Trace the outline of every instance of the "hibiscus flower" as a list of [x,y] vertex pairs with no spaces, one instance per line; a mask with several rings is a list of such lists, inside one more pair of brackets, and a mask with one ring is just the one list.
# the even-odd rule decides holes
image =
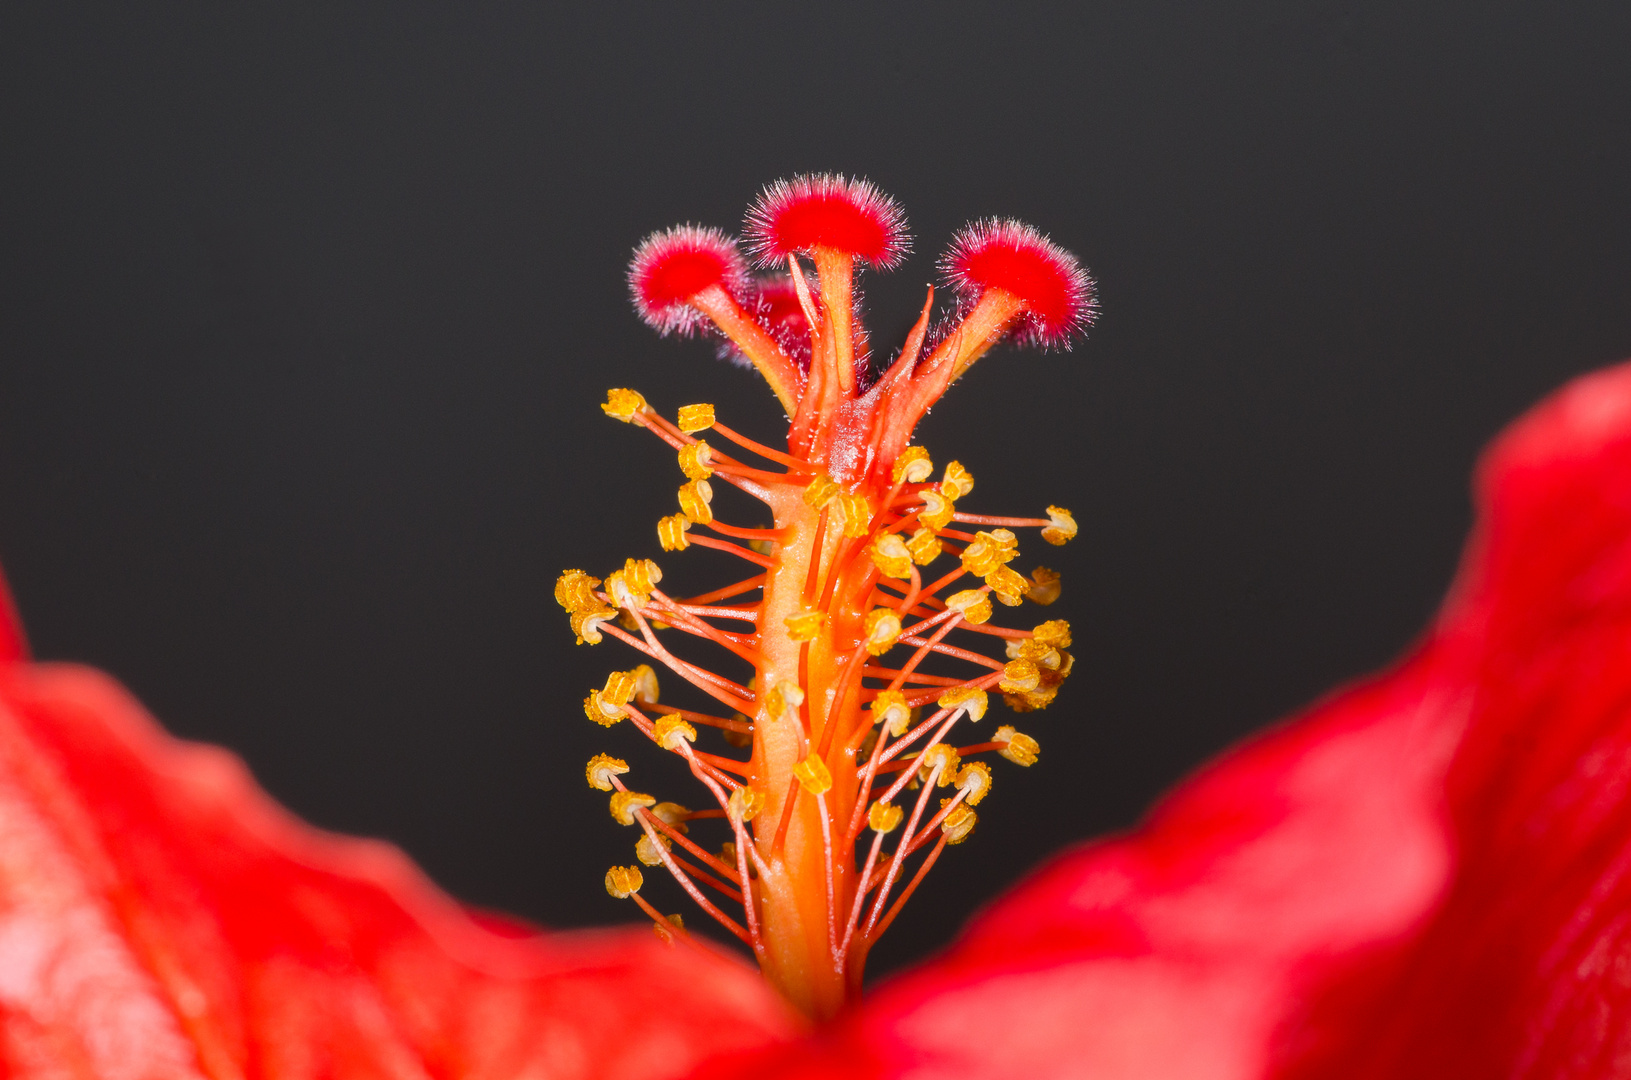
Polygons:
[[1445,609],[1405,661],[1229,753],[1174,792],[1135,833],[1064,853],[977,918],[947,951],[812,1030],[751,972],[688,935],[617,932],[551,934],[459,909],[388,846],[318,834],[271,804],[230,754],[171,740],[107,677],[78,667],[28,663],[19,627],[0,595],[0,1062],[16,1077],[333,1076],[1049,1076],[1226,1078],[1342,1076],[1591,1077],[1631,1075],[1631,449],[1631,364],[1577,380],[1518,422],[1486,455],[1478,476],[1479,523]]

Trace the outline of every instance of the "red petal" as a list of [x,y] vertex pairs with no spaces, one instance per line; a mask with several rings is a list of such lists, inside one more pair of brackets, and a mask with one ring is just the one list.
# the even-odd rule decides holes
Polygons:
[[318,833],[290,817],[259,791],[237,759],[221,750],[171,740],[108,678],[80,667],[0,665],[0,1075],[20,1077],[373,1077],[670,1076],[716,1050],[756,1045],[790,1030],[783,1011],[755,975],[733,961],[660,945],[648,931],[542,935],[499,920],[479,924],[433,887],[394,847]]
[[1479,486],[1484,515],[1446,610],[1416,653],[1391,673],[1334,697],[1305,716],[1234,751],[1177,790],[1135,835],[1066,855],[979,917],[948,954],[895,983],[817,1038],[706,1075],[1164,1078],[1501,1076],[1558,1079],[1625,1075],[1631,1055],[1631,619],[1631,365],[1578,380],[1521,421],[1486,456]]

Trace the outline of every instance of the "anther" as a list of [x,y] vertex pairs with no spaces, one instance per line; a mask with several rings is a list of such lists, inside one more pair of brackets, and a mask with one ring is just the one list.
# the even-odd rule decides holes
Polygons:
[[569,570],[562,573],[557,581],[554,593],[557,603],[570,614],[596,610],[604,606],[601,600],[595,594],[595,590],[601,583],[601,579],[592,576],[581,570]]
[[605,727],[612,727],[626,716],[621,707],[606,700],[603,692],[596,690],[584,699],[584,711],[588,718]]
[[868,809],[868,825],[874,831],[881,834],[886,834],[894,830],[902,820],[904,810],[899,806],[889,802],[874,801]]
[[1061,577],[1059,573],[1039,565],[1032,571],[1030,588],[1026,594],[1027,598],[1042,606],[1052,605],[1060,596],[1062,591]]
[[683,513],[660,518],[657,524],[659,542],[664,551],[674,551],[683,550],[690,546],[690,542],[685,533],[692,526],[690,521]]
[[655,935],[666,944],[672,945],[677,932],[684,933],[684,925],[682,916],[677,913],[665,915],[662,921],[653,921],[652,926]]
[[850,538],[860,538],[869,534],[873,510],[865,497],[856,493],[840,492],[836,498],[841,517],[843,534]]
[[1019,606],[1031,586],[1030,580],[1006,565],[999,565],[984,576],[985,582],[999,601],[1008,607]]
[[658,803],[650,809],[650,814],[679,833],[688,833],[688,827],[685,823],[691,814],[689,809],[677,803],[667,801]]
[[814,640],[825,622],[825,613],[820,611],[807,611],[785,618],[784,621],[789,639],[794,642],[800,643]]
[[609,869],[605,877],[605,884],[608,894],[619,899],[628,898],[638,892],[643,884],[643,875],[637,866],[615,866]]
[[1005,651],[1010,660],[1029,660],[1041,667],[1057,672],[1062,662],[1062,655],[1059,650],[1033,637],[1007,640]]
[[1033,628],[1034,639],[1059,649],[1068,649],[1072,642],[1069,624],[1067,620],[1049,620]]
[[600,753],[590,759],[585,770],[587,782],[592,788],[603,791],[612,791],[614,787],[611,781],[611,776],[626,774],[630,769],[625,761]]
[[900,579],[909,579],[911,575],[912,555],[907,543],[896,533],[882,533],[868,550],[873,563],[884,576]]
[[652,806],[657,802],[652,796],[630,791],[617,791],[611,797],[609,806],[612,817],[621,825],[631,825],[635,823],[634,810]]
[[[977,821],[977,814],[966,805],[966,801],[952,809],[942,821],[941,830],[947,843],[953,845],[963,842],[972,831]],[[942,800],[942,806],[947,805],[951,800]]]
[[695,525],[706,525],[714,521],[710,505],[713,494],[711,486],[704,478],[689,481],[678,490],[678,499],[683,515]]
[[920,566],[927,566],[939,556],[942,550],[942,543],[932,530],[926,527],[921,527],[914,532],[910,540],[906,541],[905,546],[913,562]]
[[1049,505],[1046,510],[1052,524],[1041,529],[1041,538],[1052,545],[1062,545],[1077,535],[1078,527],[1070,511],[1060,507]]
[[690,480],[701,481],[711,477],[713,473],[711,466],[712,451],[710,446],[704,441],[699,440],[682,448],[678,453],[678,462],[684,475]]
[[933,468],[931,459],[926,449],[920,446],[908,446],[897,457],[892,469],[893,483],[900,484],[904,482],[921,483],[929,479]]
[[805,791],[812,795],[820,795],[831,789],[833,782],[830,771],[818,753],[812,752],[807,758],[792,767],[791,772]]
[[956,749],[944,743],[937,743],[922,753],[917,759],[919,778],[926,784],[935,774],[936,766],[939,770],[936,780],[937,786],[947,786],[953,783],[960,767],[960,757]]
[[678,715],[670,714],[659,718],[653,725],[653,738],[662,748],[678,752],[681,741],[695,743],[697,735],[695,728]]
[[641,395],[632,389],[617,388],[609,390],[607,400],[601,407],[607,415],[619,420],[632,423],[636,417],[647,409],[647,403]]
[[961,708],[968,716],[971,721],[977,721],[983,718],[988,708],[988,696],[984,691],[973,687],[954,687],[944,692],[937,701],[939,708]]
[[992,777],[989,766],[982,762],[974,762],[965,764],[954,780],[955,785],[965,793],[964,803],[971,806],[978,804],[990,790],[992,783]]
[[815,509],[821,509],[837,497],[841,489],[837,481],[824,473],[815,477],[806,488],[803,494],[803,499],[805,503]]
[[643,705],[653,705],[658,703],[660,690],[656,671],[649,665],[641,663],[627,673],[634,680],[635,686],[632,699]]
[[617,618],[617,610],[608,607],[598,611],[587,611],[573,614],[569,621],[578,643],[600,644],[604,637],[599,630],[599,625]]
[[877,656],[889,650],[898,640],[903,629],[899,615],[891,609],[880,607],[869,612],[863,621],[864,643],[869,655]]
[[992,531],[980,531],[962,552],[961,559],[963,566],[969,573],[982,578],[993,573],[997,569],[1017,557],[1017,537],[1009,530],[1000,528]]
[[637,841],[635,848],[636,856],[639,862],[647,866],[657,866],[663,864],[664,860],[662,852],[672,851],[672,842],[667,837],[657,833],[657,842],[653,843],[651,834],[643,833]]
[[650,595],[656,584],[662,580],[662,572],[655,562],[649,559],[637,560],[631,558],[626,560],[624,568],[609,575],[606,580],[606,591],[618,608],[634,609],[643,608],[649,601]]
[[1038,742],[1031,737],[1019,732],[1012,726],[1005,725],[997,729],[992,738],[993,742],[1004,744],[1003,748],[998,751],[1001,756],[1016,764],[1027,767],[1035,763],[1038,758],[1040,748]]
[[950,522],[955,512],[954,500],[937,489],[927,487],[919,493],[925,505],[923,510],[919,512],[918,518],[921,523],[931,529],[938,530],[945,528]]
[[728,798],[728,810],[733,819],[744,823],[751,821],[761,813],[767,802],[767,796],[761,791],[750,786],[743,786],[734,790]]
[[795,714],[805,697],[804,690],[792,681],[785,680],[778,683],[767,692],[763,700],[766,709],[772,719],[779,719],[791,713]]
[[898,737],[904,734],[911,719],[911,711],[902,692],[897,690],[884,690],[879,693],[869,706],[874,725],[881,724],[891,736]]
[[1034,662],[1026,659],[1014,659],[1004,666],[1002,678],[997,688],[1004,693],[1023,693],[1035,690],[1041,681],[1040,670]]
[[989,620],[992,614],[992,606],[985,590],[971,589],[955,593],[946,598],[945,602],[948,609],[958,611],[966,622],[973,624],[982,624]]
[[951,461],[946,467],[940,489],[947,498],[955,499],[968,495],[972,490],[975,482],[972,474],[957,461]]
[[678,410],[678,427],[683,433],[691,434],[711,428],[715,422],[715,410],[712,404],[702,403],[683,406]]

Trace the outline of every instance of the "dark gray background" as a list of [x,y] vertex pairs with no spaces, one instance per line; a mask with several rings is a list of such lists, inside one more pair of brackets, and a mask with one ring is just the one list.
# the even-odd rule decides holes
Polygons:
[[[971,910],[1063,842],[1127,825],[1175,778],[1234,739],[1399,654],[1435,608],[1468,525],[1467,477],[1478,448],[1506,421],[1569,376],[1631,353],[1631,9],[1626,6],[1366,3],[1121,4],[635,5],[392,3],[313,5],[7,4],[0,25],[0,551],[39,653],[111,669],[176,732],[237,748],[272,792],[317,824],[396,839],[458,896],[561,926],[628,919],[599,883],[631,843],[580,779],[583,759],[600,748],[641,755],[627,731],[601,732],[580,715],[580,696],[630,653],[575,648],[549,590],[559,569],[657,553],[652,522],[674,508],[672,455],[597,410],[607,385],[636,385],[659,407],[712,399],[728,422],[768,437],[780,416],[753,377],[712,361],[707,344],[656,341],[626,309],[626,253],[645,231],[687,219],[735,227],[759,183],[805,169],[866,173],[906,205],[919,252],[900,272],[866,281],[877,341],[894,344],[914,318],[936,254],[959,223],[982,214],[1021,215],[1081,255],[1102,281],[1102,324],[1070,355],[994,354],[926,422],[924,442],[975,471],[979,509],[1029,513],[1054,500],[1076,509],[1083,536],[1057,556],[1081,662],[1057,707],[1024,725],[1045,747],[1032,771],[1002,767],[974,842],[951,853],[875,958],[882,969],[942,943]],[[667,557],[671,574],[714,581],[708,558]],[[649,784],[669,785],[648,754],[633,759]]]

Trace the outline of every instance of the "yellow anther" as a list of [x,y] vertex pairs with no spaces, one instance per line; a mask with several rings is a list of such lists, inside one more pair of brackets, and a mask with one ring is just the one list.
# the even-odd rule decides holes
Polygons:
[[[966,801],[952,809],[942,821],[941,830],[947,843],[953,845],[963,842],[971,833],[977,821],[977,814],[966,805]],[[950,802],[950,799],[941,801],[943,806]]]
[[909,579],[911,575],[912,558],[907,545],[897,533],[884,533],[870,546],[869,553],[874,564],[882,574],[888,577],[902,579]]
[[680,833],[688,832],[687,820],[691,813],[689,809],[679,804],[671,802],[660,802],[651,808],[651,815]]
[[835,501],[841,520],[843,534],[850,538],[860,538],[869,535],[873,512],[873,508],[865,497],[856,493],[840,492]]
[[1034,639],[1038,641],[1061,650],[1069,648],[1072,642],[1069,623],[1065,620],[1051,620],[1033,627]]
[[1040,668],[1056,671],[1062,666],[1062,655],[1059,650],[1034,638],[1010,639],[1005,643],[1005,653],[1010,660],[1028,660],[1034,663]]
[[972,687],[954,687],[942,693],[937,702],[939,708],[961,708],[973,722],[982,719],[988,709],[988,697],[985,691]]
[[621,707],[606,700],[602,691],[593,691],[584,701],[584,711],[588,718],[605,727],[611,727],[624,718],[625,714]]
[[710,446],[704,441],[699,440],[682,448],[678,453],[678,461],[684,475],[691,480],[705,480],[713,474],[711,463],[712,452]]
[[1038,566],[1031,575],[1031,585],[1026,595],[1031,601],[1044,606],[1050,605],[1061,596],[1062,586],[1060,574],[1045,567]]
[[955,499],[965,496],[971,492],[974,485],[974,477],[958,461],[951,461],[946,467],[940,489],[945,496],[951,499]]
[[650,665],[642,664],[627,672],[635,680],[634,701],[643,705],[652,705],[658,703],[660,690],[656,673]]
[[569,613],[573,614],[601,609],[604,605],[594,591],[601,583],[601,579],[592,576],[581,570],[569,570],[562,573],[556,583],[554,594],[557,603]]
[[957,592],[946,598],[947,608],[961,613],[963,620],[971,624],[983,624],[992,616],[992,606],[985,590],[971,589]]
[[666,915],[661,922],[654,921],[652,927],[656,936],[666,944],[672,945],[677,934],[685,932],[682,916],[677,914]]
[[587,642],[592,645],[601,643],[603,636],[599,630],[600,625],[617,618],[617,611],[608,607],[603,610],[582,612],[573,614],[570,619],[571,627],[579,644]]
[[959,789],[965,792],[965,804],[972,806],[978,804],[990,790],[992,783],[992,777],[989,766],[982,762],[973,762],[965,765],[956,776],[954,782]]
[[991,741],[1006,744],[998,753],[1008,760],[1022,766],[1029,766],[1035,763],[1038,757],[1040,748],[1038,742],[1031,737],[1019,732],[1011,726],[1006,725],[998,728]]
[[702,403],[683,406],[678,411],[678,426],[683,433],[691,434],[708,429],[715,424],[715,410],[712,404]]
[[978,577],[985,577],[1001,566],[1013,560],[1017,555],[1017,537],[1009,530],[1000,528],[990,531],[980,531],[962,552],[961,560],[965,570]]
[[819,633],[825,621],[825,614],[820,611],[806,611],[799,614],[785,618],[784,621],[789,639],[794,642],[805,642],[813,640]]
[[691,480],[678,490],[678,501],[684,516],[694,524],[706,525],[714,521],[710,505],[713,493],[711,486],[707,480]]
[[619,824],[630,825],[635,824],[634,810],[654,806],[656,801],[652,796],[630,791],[617,791],[610,798],[610,813]]
[[611,791],[614,787],[611,781],[612,776],[625,774],[630,770],[626,762],[603,753],[590,759],[586,767],[586,780],[591,787],[603,791]]
[[903,809],[899,806],[889,802],[874,801],[868,809],[868,825],[872,830],[881,834],[886,834],[894,830],[903,819]]
[[1003,677],[997,688],[1004,693],[1021,693],[1035,690],[1041,681],[1040,670],[1034,662],[1024,659],[1015,659],[1003,667]]
[[892,736],[898,737],[904,734],[911,719],[911,711],[902,692],[897,690],[886,690],[880,692],[869,707],[873,715],[873,724],[883,724],[886,731]]
[[649,559],[637,560],[631,558],[626,560],[624,568],[607,576],[606,591],[618,608],[633,609],[643,608],[648,602],[655,585],[662,580],[662,572],[655,562]]
[[613,706],[622,706],[633,699],[638,688],[638,670],[611,672],[600,694],[601,699],[607,704]]
[[736,866],[737,860],[737,849],[734,841],[726,841],[722,843],[720,851],[720,859],[728,865]]
[[682,513],[660,518],[657,524],[657,528],[660,545],[664,551],[676,551],[685,549],[691,544],[685,534],[692,524]]
[[743,786],[733,791],[728,800],[727,809],[733,819],[743,822],[751,821],[763,810],[767,802],[767,796],[761,791],[749,786]]
[[771,719],[779,719],[789,714],[795,714],[806,698],[803,689],[789,679],[776,684],[765,694],[764,705]]
[[877,656],[891,649],[901,636],[902,626],[899,615],[891,609],[880,607],[874,609],[867,614],[863,622],[864,642],[867,651],[870,655]]
[[892,479],[897,485],[903,482],[920,483],[928,480],[932,472],[932,462],[926,449],[920,446],[908,446],[897,457],[892,469]]
[[645,411],[647,407],[645,399],[633,389],[618,388],[609,390],[607,400],[601,407],[607,415],[625,422],[633,422],[637,415]]
[[820,474],[813,479],[803,493],[803,499],[811,508],[820,509],[828,505],[839,493],[841,489],[840,485],[828,475]]
[[1046,510],[1052,524],[1041,529],[1041,537],[1047,542],[1054,545],[1062,545],[1077,535],[1078,527],[1070,511],[1064,508],[1050,505]]
[[653,726],[653,739],[659,746],[672,751],[679,751],[681,741],[695,743],[697,735],[695,728],[681,717],[670,713],[657,720]]
[[924,502],[924,509],[919,512],[918,519],[924,526],[937,531],[946,527],[950,522],[955,511],[954,501],[935,488],[921,490],[920,495]]
[[626,898],[638,892],[643,884],[643,875],[637,866],[615,866],[609,869],[605,877],[605,885],[609,894],[616,898]]
[[639,862],[647,866],[663,865],[664,860],[662,852],[672,850],[672,842],[665,836],[657,833],[657,843],[653,843],[651,834],[642,834],[637,841],[635,849],[636,856]]
[[833,781],[828,767],[817,753],[812,752],[807,758],[792,767],[791,773],[798,781],[805,791],[812,795],[820,795],[831,789]]
[[921,754],[917,760],[919,777],[926,784],[933,777],[938,786],[947,786],[953,783],[960,767],[960,757],[956,749],[943,743],[937,743]]
[[920,566],[925,566],[933,562],[942,553],[942,544],[938,537],[929,529],[925,527],[916,530],[905,545],[913,562]]
[[1008,566],[998,566],[985,576],[985,582],[991,589],[992,594],[1003,604],[1010,607],[1019,605],[1031,587],[1031,581]]

